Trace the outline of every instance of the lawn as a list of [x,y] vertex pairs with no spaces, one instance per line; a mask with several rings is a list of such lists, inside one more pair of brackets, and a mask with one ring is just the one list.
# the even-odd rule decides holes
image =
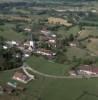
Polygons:
[[27,60],[27,62],[29,65],[31,67],[39,71],[44,73],[48,74],[52,75],[50,74],[55,75],[65,75],[65,74],[68,70],[68,69],[71,67],[65,64],[60,64],[50,61],[43,59],[45,58],[40,57],[40,58],[33,56],[31,58]]

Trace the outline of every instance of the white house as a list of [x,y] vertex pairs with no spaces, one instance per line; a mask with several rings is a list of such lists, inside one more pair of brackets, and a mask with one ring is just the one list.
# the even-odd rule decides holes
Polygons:
[[24,31],[32,32],[31,31],[31,29],[29,28],[25,28]]

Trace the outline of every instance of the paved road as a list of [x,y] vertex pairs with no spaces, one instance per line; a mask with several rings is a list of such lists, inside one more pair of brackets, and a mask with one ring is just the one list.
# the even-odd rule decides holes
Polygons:
[[39,70],[35,70],[35,69],[30,67],[29,65],[25,64],[22,66],[29,70],[36,74],[37,74],[44,77],[58,79],[76,79],[87,78],[85,79],[94,78],[98,78],[98,75],[94,76],[80,76],[82,75],[74,76],[61,76],[55,75],[51,75],[44,73],[37,71]]
[[26,63],[24,66],[27,70],[28,69],[34,73],[44,77],[52,78],[59,79],[67,79],[72,78],[70,79],[75,78],[84,78],[81,76],[74,76],[76,77],[72,76],[63,76],[51,75],[44,73],[38,71],[33,68],[29,67]]
[[34,75],[29,74],[27,70],[25,69],[29,69],[23,66],[22,68],[23,70],[26,74],[27,75],[32,79],[34,79]]

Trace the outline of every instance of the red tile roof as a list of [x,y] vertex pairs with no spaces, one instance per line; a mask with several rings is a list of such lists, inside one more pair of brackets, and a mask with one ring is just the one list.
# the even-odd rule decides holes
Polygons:
[[98,74],[98,67],[94,66],[86,65],[82,65],[84,66],[80,66],[79,69],[80,70],[84,70],[96,73]]

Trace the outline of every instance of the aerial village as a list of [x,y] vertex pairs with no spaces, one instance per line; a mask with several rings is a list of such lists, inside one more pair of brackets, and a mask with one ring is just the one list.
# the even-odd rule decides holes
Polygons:
[[[50,14],[46,19],[46,15],[42,18],[38,18],[38,20],[34,15],[34,19],[30,18],[29,19],[29,15],[27,16],[22,16],[24,15],[18,16],[0,15],[0,20],[1,22],[5,20],[7,20],[7,28],[8,26],[12,29],[10,33],[14,31],[17,32],[18,36],[16,34],[15,38],[20,38],[19,36],[24,33],[26,37],[27,38],[22,41],[18,40],[13,38],[13,39],[5,39],[3,44],[2,42],[2,38],[0,41],[1,45],[0,44],[0,48],[2,48],[2,51],[8,51],[11,49],[14,53],[12,54],[12,58],[16,57],[14,59],[23,63],[17,64],[16,64],[15,68],[6,69],[8,68],[3,69],[3,71],[10,70],[15,70],[11,79],[2,85],[0,85],[0,94],[10,94],[10,95],[14,93],[17,95],[22,92],[23,92],[27,89],[27,84],[30,84],[31,81],[35,81],[39,79],[36,76],[36,71],[32,69],[33,63],[31,61],[32,65],[27,64],[26,62],[29,58],[33,56],[38,58],[42,58],[48,61],[48,62],[60,64],[65,66],[65,65],[69,67],[67,71],[64,70],[63,76],[59,76],[62,78],[62,77],[67,78],[89,78],[98,77],[98,56],[98,52],[96,47],[98,46],[96,42],[98,42],[98,36],[96,33],[98,32],[97,25],[95,22],[92,24],[89,22],[85,23],[85,20],[89,19],[89,17],[91,14],[94,18],[95,21],[97,14],[97,13],[96,9],[89,8],[91,9],[89,10],[84,10],[81,12],[82,9],[73,11],[73,9],[66,10],[58,9],[51,9],[50,13],[51,11],[55,12]],[[43,9],[39,10],[38,8],[32,8],[35,10],[34,14],[36,13],[44,15]],[[16,22],[22,22],[22,21],[26,22],[24,26],[24,23],[16,25]],[[1,27],[0,28],[0,34],[4,32],[3,28]],[[36,23],[33,23],[36,18],[37,20]],[[84,20],[83,24],[80,20]],[[1,26],[5,23],[0,23],[1,25]],[[15,24],[15,26],[13,29],[13,24]],[[47,9],[45,10],[46,12],[45,13],[47,13]],[[59,77],[57,76],[51,76],[54,77]],[[9,38],[12,36],[10,34]],[[1,71],[2,67],[0,67]],[[33,73],[29,73],[29,72],[29,71]],[[13,65],[12,61],[11,64]],[[7,56],[9,56],[8,53]],[[66,71],[67,75],[65,73]],[[75,14],[72,13],[74,12]],[[11,25],[8,24],[10,23]]]

